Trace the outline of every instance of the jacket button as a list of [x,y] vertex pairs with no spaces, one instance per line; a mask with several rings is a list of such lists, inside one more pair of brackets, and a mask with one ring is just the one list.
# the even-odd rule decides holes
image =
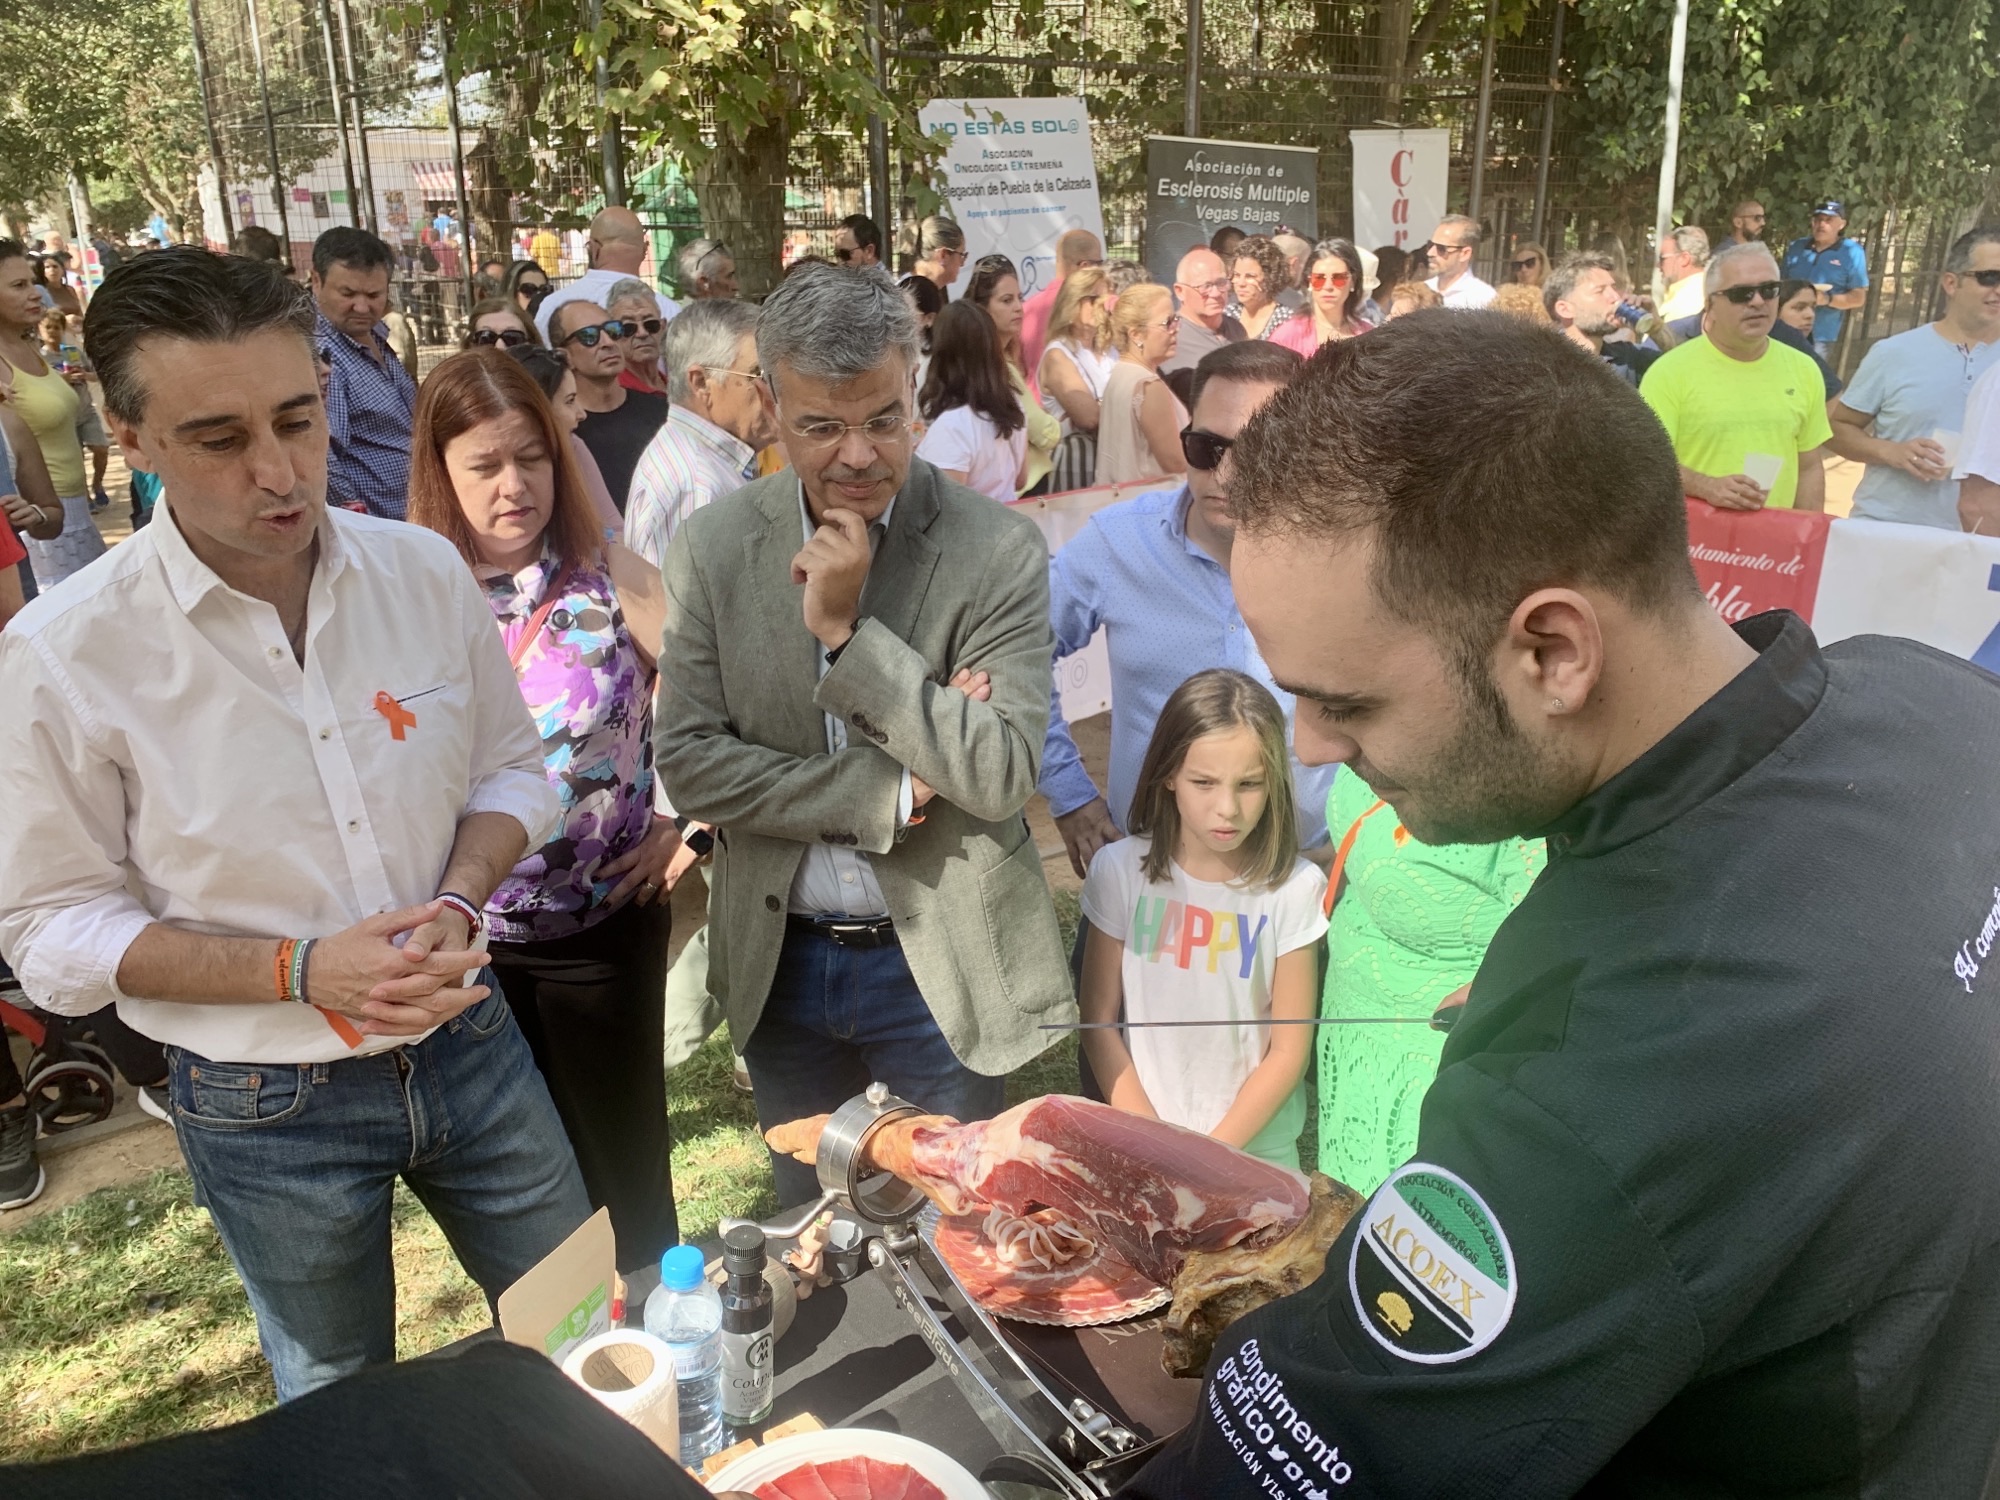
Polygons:
[[765,899],[765,903],[767,910],[775,913],[781,909],[781,903],[779,898],[775,895],[767,895]]

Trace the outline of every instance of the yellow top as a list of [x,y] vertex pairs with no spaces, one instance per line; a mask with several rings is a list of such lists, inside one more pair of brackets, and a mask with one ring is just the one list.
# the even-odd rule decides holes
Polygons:
[[66,498],[87,495],[88,487],[82,449],[76,430],[80,402],[76,391],[60,376],[49,370],[37,376],[15,366],[12,372],[13,406],[33,431],[39,443],[57,496]]
[[1010,381],[1026,417],[1026,458],[1024,482],[1021,488],[1024,493],[1038,484],[1051,472],[1053,451],[1062,438],[1060,420],[1044,409],[1032,395],[1025,377],[1010,361],[1007,366]]

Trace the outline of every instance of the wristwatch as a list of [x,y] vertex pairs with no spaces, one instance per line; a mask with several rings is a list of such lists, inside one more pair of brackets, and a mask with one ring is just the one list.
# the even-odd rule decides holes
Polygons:
[[674,822],[677,829],[682,833],[685,846],[691,850],[699,857],[706,857],[712,850],[715,841],[713,830],[706,828],[700,828],[691,833],[687,832],[688,825],[692,820],[684,816],[676,816]]

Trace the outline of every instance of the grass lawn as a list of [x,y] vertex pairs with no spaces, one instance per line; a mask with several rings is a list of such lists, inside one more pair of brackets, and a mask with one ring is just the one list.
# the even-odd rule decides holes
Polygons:
[[[206,1212],[194,1205],[186,1175],[163,1170],[139,1184],[103,1190],[0,1239],[0,1461],[51,1458],[241,1420],[269,1406],[275,1397],[246,1296]],[[729,1047],[719,1034],[668,1079],[674,1183],[684,1237],[711,1238],[718,1219],[735,1214],[767,1215],[775,1210],[769,1166],[749,1097],[732,1089]],[[487,1326],[486,1300],[458,1267],[439,1229],[406,1189],[398,1188],[393,1212],[399,1356],[410,1358]],[[1076,1087],[1074,1040],[1068,1038],[1009,1079],[1009,1102]],[[1066,942],[1075,928],[1076,896],[1056,894]]]

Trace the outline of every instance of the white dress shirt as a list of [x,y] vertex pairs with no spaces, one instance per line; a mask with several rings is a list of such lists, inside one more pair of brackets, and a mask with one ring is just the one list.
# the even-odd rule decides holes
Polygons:
[[[850,848],[820,843],[808,845],[790,890],[788,908],[791,914],[872,919],[888,915],[888,906],[867,854]],[[900,777],[897,820],[899,828],[907,824],[913,812],[914,795],[911,772],[905,766]],[[838,754],[848,746],[846,722],[831,714],[824,714],[828,754]],[[871,551],[877,553],[895,509],[894,499],[870,529]],[[811,519],[801,484],[799,495],[804,541],[810,541],[817,527]],[[818,678],[823,679],[831,669],[824,649],[817,640],[813,643]]]
[[352,1053],[317,1010],[293,1003],[202,1005],[123,994],[114,977],[129,944],[155,920],[210,934],[265,938],[327,936],[366,917],[426,901],[436,892],[461,818],[476,811],[505,812],[523,825],[530,848],[542,842],[558,811],[535,729],[475,578],[448,540],[416,527],[337,510],[327,512],[310,592],[304,666],[294,657],[275,607],[232,589],[194,555],[164,501],[151,525],[23,610],[0,636],[0,759],[10,778],[0,809],[0,945],[32,1001],[52,1011],[79,1016],[116,1002],[120,1017],[143,1034],[217,1061],[311,1063],[392,1048],[412,1038],[370,1037]]
[[[628,279],[646,281],[645,277],[636,272],[620,272],[594,268],[586,271],[574,281],[556,288],[546,296],[538,306],[535,315],[536,326],[545,342],[549,341],[550,318],[555,310],[568,302],[581,300],[604,306],[611,290],[618,282]],[[654,295],[659,308],[659,315],[665,321],[671,321],[679,312],[679,304],[656,289]]]
[[1430,277],[1425,284],[1433,290],[1439,291],[1446,308],[1478,310],[1488,307],[1495,301],[1497,294],[1495,287],[1468,271],[1448,288],[1440,288],[1437,276]]

